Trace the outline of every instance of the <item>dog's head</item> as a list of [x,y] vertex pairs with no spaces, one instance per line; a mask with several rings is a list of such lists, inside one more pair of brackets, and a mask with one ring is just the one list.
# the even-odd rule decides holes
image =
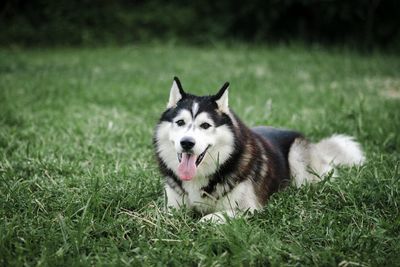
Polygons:
[[159,159],[182,180],[187,181],[199,176],[208,176],[214,174],[217,170],[230,156],[234,149],[234,135],[233,131],[234,119],[229,110],[228,103],[228,91],[229,83],[224,84],[217,94],[208,96],[196,96],[185,92],[178,78],[175,77],[171,89],[167,109],[162,115],[155,134],[155,144]]

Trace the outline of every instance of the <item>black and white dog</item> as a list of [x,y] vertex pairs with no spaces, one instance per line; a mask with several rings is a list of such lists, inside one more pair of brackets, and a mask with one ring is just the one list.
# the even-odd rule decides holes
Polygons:
[[184,206],[195,209],[204,215],[203,221],[225,222],[227,216],[232,217],[242,211],[253,211],[264,206],[272,194],[292,182],[297,186],[311,182],[319,181],[325,175],[334,170],[334,166],[363,164],[365,158],[359,144],[351,137],[343,135],[334,135],[315,144],[308,141],[298,132],[261,126],[249,129],[232,111],[228,105],[228,90],[229,84],[225,83],[216,95],[206,96],[196,96],[185,92],[179,80],[175,77],[172,86],[167,106],[155,130],[154,144],[160,169],[166,180],[165,189],[168,207],[177,208]]

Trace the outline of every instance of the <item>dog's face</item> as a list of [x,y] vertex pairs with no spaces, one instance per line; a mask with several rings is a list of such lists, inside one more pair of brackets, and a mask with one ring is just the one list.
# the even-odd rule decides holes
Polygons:
[[233,118],[229,112],[228,103],[228,88],[229,84],[226,82],[216,95],[208,96],[196,96],[185,93],[179,80],[175,77],[170,93],[167,109],[163,114],[156,129],[155,138],[155,143],[158,155],[164,164],[171,170],[182,180],[187,181],[199,176],[208,176],[213,174],[230,156],[234,148]]

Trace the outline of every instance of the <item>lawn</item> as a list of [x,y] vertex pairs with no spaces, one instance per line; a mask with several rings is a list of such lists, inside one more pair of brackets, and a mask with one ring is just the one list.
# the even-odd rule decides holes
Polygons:
[[[172,46],[159,44],[104,48],[0,49],[0,265],[5,266],[68,266],[109,265],[234,266],[239,265],[286,266],[400,266],[400,56],[378,52],[367,55],[344,49],[323,49],[318,47],[286,46],[263,47],[242,45],[203,47]],[[225,81],[230,81],[230,106],[249,125],[269,125],[297,129],[315,141],[334,133],[353,135],[363,144],[368,161],[362,168],[340,168],[340,178],[298,188],[291,187],[274,195],[264,209],[250,218],[236,219],[225,225],[201,224],[190,211],[179,211],[170,216],[164,212],[163,179],[157,169],[152,146],[152,131],[167,102],[170,86],[176,74],[187,90],[196,94],[214,94]]]

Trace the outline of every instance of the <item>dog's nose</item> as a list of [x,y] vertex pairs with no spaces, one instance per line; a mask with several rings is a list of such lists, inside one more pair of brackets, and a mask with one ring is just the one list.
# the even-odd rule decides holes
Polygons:
[[188,150],[192,149],[194,147],[195,143],[195,142],[194,138],[190,137],[185,137],[181,139],[180,143],[183,149],[187,151]]

